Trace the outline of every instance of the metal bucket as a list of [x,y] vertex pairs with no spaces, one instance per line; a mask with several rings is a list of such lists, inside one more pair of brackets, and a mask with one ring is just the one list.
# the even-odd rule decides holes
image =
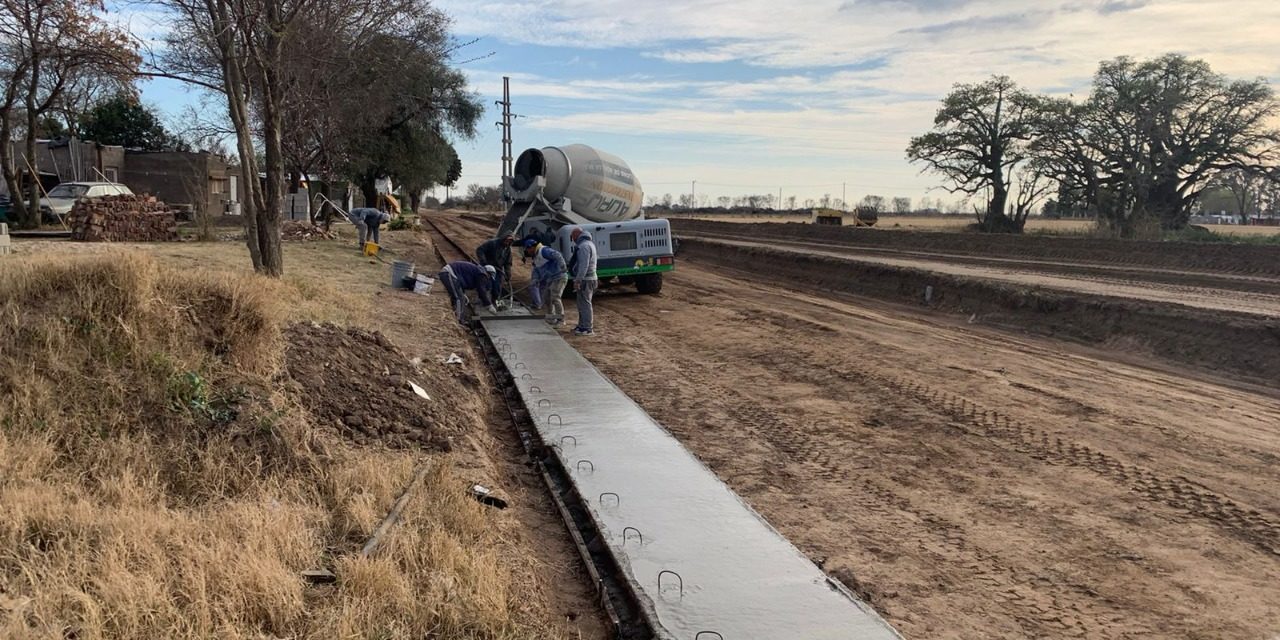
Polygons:
[[392,262],[391,281],[392,288],[399,289],[411,288],[412,284],[406,285],[407,280],[411,282],[414,275],[414,265],[412,262],[398,261]]

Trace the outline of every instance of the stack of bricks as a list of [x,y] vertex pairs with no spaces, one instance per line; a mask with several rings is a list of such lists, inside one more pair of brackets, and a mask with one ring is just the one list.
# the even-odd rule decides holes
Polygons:
[[11,254],[12,250],[11,238],[8,231],[8,225],[5,223],[0,223],[0,256]]
[[70,212],[68,221],[72,231],[72,239],[82,241],[129,241],[138,242],[178,240],[177,224],[174,212],[153,196],[139,195],[117,195],[80,199]]

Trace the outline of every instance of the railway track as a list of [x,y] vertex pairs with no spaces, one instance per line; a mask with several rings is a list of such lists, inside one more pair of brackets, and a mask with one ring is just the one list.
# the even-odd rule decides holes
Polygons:
[[433,245],[443,264],[459,260],[472,261],[474,257],[451,233],[445,231],[449,224],[440,219],[439,214],[425,215],[419,218],[426,222],[426,228],[433,241]]

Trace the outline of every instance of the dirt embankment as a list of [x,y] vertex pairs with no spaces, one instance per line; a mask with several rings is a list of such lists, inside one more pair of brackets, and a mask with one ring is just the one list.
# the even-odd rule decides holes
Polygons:
[[762,238],[778,238],[904,251],[920,251],[992,257],[1069,261],[1178,270],[1199,270],[1242,275],[1280,276],[1280,246],[1270,246],[1144,241],[1027,235],[977,234],[835,227],[793,223],[735,223],[688,219],[671,220],[676,234],[735,235]]
[[1142,350],[1176,363],[1232,374],[1252,381],[1263,382],[1280,380],[1280,331],[1280,320],[1269,318],[1102,297],[1078,295],[957,277],[916,269],[886,266],[802,253],[692,239],[681,242],[682,257],[817,291],[831,290],[932,307],[944,311],[968,315],[975,321],[1098,345],[1123,344],[1126,348]]

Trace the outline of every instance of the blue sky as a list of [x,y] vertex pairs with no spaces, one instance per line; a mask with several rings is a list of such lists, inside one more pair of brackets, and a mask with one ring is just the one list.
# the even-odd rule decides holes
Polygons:
[[[1280,0],[778,0],[439,0],[434,4],[452,16],[459,40],[480,39],[457,53],[461,65],[489,109],[476,139],[456,143],[464,164],[463,183],[497,184],[500,173],[500,136],[496,127],[502,76],[511,76],[516,149],[581,142],[615,153],[629,162],[650,196],[688,193],[695,179],[699,196],[769,193],[804,198],[840,197],[843,182],[851,203],[866,195],[950,198],[903,158],[908,138],[929,129],[937,103],[953,83],[977,81],[1001,72],[1035,91],[1083,95],[1098,61],[1121,55],[1145,57],[1176,51],[1207,59],[1216,70],[1234,76],[1280,78]],[[190,99],[168,84],[152,82],[143,89],[146,100],[174,114]]]

